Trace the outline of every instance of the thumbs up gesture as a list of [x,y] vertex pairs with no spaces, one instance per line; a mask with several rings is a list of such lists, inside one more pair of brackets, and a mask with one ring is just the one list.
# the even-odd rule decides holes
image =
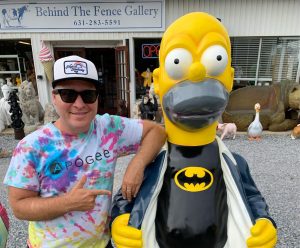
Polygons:
[[94,208],[95,204],[95,200],[98,195],[111,195],[111,191],[105,190],[92,189],[88,189],[84,188],[84,184],[85,184],[87,180],[87,176],[85,174],[75,185],[65,196],[66,202],[69,207],[69,211],[86,211],[91,210]]

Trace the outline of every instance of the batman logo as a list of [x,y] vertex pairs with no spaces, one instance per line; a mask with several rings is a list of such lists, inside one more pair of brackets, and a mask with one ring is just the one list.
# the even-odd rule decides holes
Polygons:
[[177,186],[183,190],[191,192],[197,192],[206,190],[212,185],[213,181],[213,177],[212,173],[208,170],[202,167],[185,167],[177,172],[174,179]]

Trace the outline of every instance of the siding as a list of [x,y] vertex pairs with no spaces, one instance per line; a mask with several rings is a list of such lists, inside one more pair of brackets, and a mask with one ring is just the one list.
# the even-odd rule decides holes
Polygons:
[[171,0],[166,2],[166,26],[168,26],[173,20],[186,13],[194,11],[202,11],[207,12],[221,19],[228,30],[230,36],[300,36],[300,13],[299,15],[300,4],[300,0],[201,0],[197,1]]
[[[174,20],[188,12],[199,11],[207,12],[221,19],[223,23],[229,31],[230,36],[300,36],[300,16],[299,12],[300,6],[300,0],[197,0],[166,0],[165,5],[165,15],[166,27],[171,24]],[[41,39],[46,40],[121,40],[133,37],[162,37],[162,32],[140,32],[136,33],[130,32],[118,32],[116,33],[40,33]],[[1,39],[8,39],[29,38],[33,35],[30,33],[1,33]]]

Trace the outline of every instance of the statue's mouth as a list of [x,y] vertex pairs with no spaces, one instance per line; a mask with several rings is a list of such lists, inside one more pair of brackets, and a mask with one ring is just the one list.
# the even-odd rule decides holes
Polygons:
[[184,81],[177,84],[169,90],[167,94],[164,95],[163,100],[163,108],[169,120],[176,125],[186,130],[192,131],[209,125],[216,121],[225,109],[228,101],[229,95],[226,89],[219,81],[212,79],[208,79],[197,83],[189,81]]

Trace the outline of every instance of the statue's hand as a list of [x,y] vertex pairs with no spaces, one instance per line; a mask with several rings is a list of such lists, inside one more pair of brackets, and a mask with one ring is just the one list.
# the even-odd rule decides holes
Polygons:
[[130,214],[123,214],[117,217],[116,217],[112,224],[112,238],[117,248],[142,248],[142,231],[133,227],[129,226],[128,225],[129,218]]
[[277,240],[277,231],[276,229],[270,220],[261,218],[263,219],[258,219],[253,227],[252,227],[250,231],[251,233],[251,237],[247,239],[247,244],[248,248],[260,247],[267,248],[271,248],[275,247]]

